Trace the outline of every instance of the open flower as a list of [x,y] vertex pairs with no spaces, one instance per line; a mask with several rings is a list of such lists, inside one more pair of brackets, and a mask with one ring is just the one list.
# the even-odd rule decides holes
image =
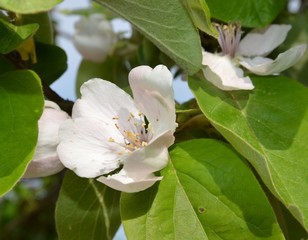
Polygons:
[[203,51],[203,57],[202,64],[204,65],[203,72],[206,79],[222,90],[228,90],[253,89],[254,87],[249,77],[244,75],[243,71],[238,65],[242,66],[252,73],[259,75],[268,75],[277,74],[294,65],[303,55],[306,49],[306,43],[292,48],[278,55],[278,57],[274,60],[264,57],[267,55],[284,41],[291,26],[289,25],[271,25],[264,29],[258,30],[254,30],[249,33],[241,40],[241,30],[239,25],[235,24],[230,24],[228,25],[215,25],[219,32],[219,37],[218,41],[220,46],[221,46],[222,52],[218,54],[214,54]]
[[112,28],[110,22],[106,20],[102,14],[93,14],[88,17],[81,17],[81,19],[75,23],[75,34],[73,39],[73,43],[84,59],[89,60],[95,62],[100,62],[104,61],[109,54],[111,54],[115,46],[116,40],[117,42],[117,37]]
[[163,177],[157,177],[153,173],[165,167],[168,161],[168,147],[173,144],[174,140],[173,134],[177,125],[175,121],[175,105],[172,86],[172,74],[165,66],[159,65],[153,69],[147,66],[135,67],[129,74],[129,82],[133,93],[134,101],[128,94],[111,82],[99,79],[92,79],[83,84],[81,88],[82,97],[74,104],[72,119],[65,122],[60,129],[60,135],[61,141],[58,147],[58,153],[63,164],[68,168],[72,170],[80,177],[93,178],[99,177],[97,180],[117,190],[128,192],[134,192],[141,191],[151,186]]
[[45,100],[45,105],[43,113],[41,117],[38,122],[39,128],[38,141],[34,157],[29,164],[26,171],[23,176],[23,178],[45,177],[46,176],[52,175],[61,171],[64,167],[60,161],[56,150],[58,145],[60,141],[58,134],[59,128],[64,121],[69,118],[68,114],[61,110],[59,106],[55,103],[47,100]]

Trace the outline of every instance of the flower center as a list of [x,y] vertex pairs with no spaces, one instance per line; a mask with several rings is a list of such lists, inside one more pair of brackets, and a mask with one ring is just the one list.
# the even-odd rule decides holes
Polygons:
[[223,25],[218,24],[214,24],[215,28],[219,31],[219,35],[218,41],[223,53],[223,54],[228,55],[232,58],[234,58],[240,42],[241,36],[242,33],[240,24],[234,23],[233,24]]
[[152,139],[154,132],[153,127],[152,129],[151,123],[148,123],[144,114],[140,112],[137,117],[131,112],[125,116],[118,117],[118,116],[112,118],[115,122],[115,126],[118,131],[122,134],[123,138],[123,142],[117,143],[113,138],[109,138],[109,142],[114,142],[120,145],[125,148],[124,152],[122,151],[117,154],[122,155],[125,153],[130,153],[136,150],[144,147],[148,145],[148,142]]

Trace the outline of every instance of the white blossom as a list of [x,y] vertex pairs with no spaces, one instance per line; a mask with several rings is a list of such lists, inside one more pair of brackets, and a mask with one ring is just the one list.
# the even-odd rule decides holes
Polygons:
[[203,51],[203,56],[202,65],[204,65],[203,72],[206,79],[222,90],[237,90],[244,89],[249,90],[254,88],[253,84],[248,76],[244,76],[243,70],[239,67],[240,65],[256,75],[270,75],[277,74],[294,65],[303,55],[306,49],[306,44],[296,46],[278,55],[278,57],[274,60],[265,57],[283,42],[286,38],[291,26],[289,25],[271,25],[264,29],[254,30],[249,33],[241,40],[241,30],[239,25],[235,24],[231,24],[227,25],[216,25],[219,32],[219,37],[218,41],[223,52],[215,54]]
[[37,147],[33,158],[29,164],[26,171],[23,176],[23,178],[45,177],[46,176],[52,175],[61,171],[64,167],[60,161],[57,152],[57,146],[60,141],[58,134],[59,128],[64,121],[69,118],[68,114],[61,110],[57,104],[51,101],[45,100],[45,105],[43,113],[41,117],[38,122],[39,130]]
[[169,70],[161,64],[153,69],[147,66],[135,67],[129,74],[129,82],[133,93],[134,101],[128,94],[111,82],[100,79],[92,79],[83,84],[81,88],[82,98],[78,99],[73,108],[72,119],[65,122],[60,129],[60,135],[61,141],[58,147],[58,153],[63,164],[68,168],[74,171],[79,177],[94,178],[112,188],[126,192],[133,192],[142,191],[163,178],[152,174],[165,167],[168,161],[168,147],[173,144],[174,140],[173,134],[177,125],[175,121],[175,105],[172,86],[173,77]]
[[100,14],[93,14],[88,17],[81,17],[81,19],[75,23],[75,33],[73,38],[73,42],[76,48],[80,53],[84,59],[89,60],[95,62],[100,62],[105,61],[106,57],[112,53],[114,48],[117,41],[117,37],[113,30],[110,22],[105,19],[104,15]]

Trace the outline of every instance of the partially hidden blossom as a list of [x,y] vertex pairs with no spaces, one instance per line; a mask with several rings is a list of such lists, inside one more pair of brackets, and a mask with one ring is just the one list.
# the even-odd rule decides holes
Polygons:
[[111,82],[96,78],[89,80],[82,85],[81,90],[82,97],[75,102],[73,109],[72,119],[68,120],[61,126],[60,133],[61,142],[58,147],[58,153],[64,166],[74,171],[79,177],[94,178],[110,187],[120,191],[129,192],[138,192],[150,187],[157,181],[161,180],[162,176],[155,176],[153,173],[165,167],[169,159],[168,149],[174,142],[174,131],[177,126],[175,112],[175,105],[172,85],[173,77],[169,70],[162,64],[153,69],[148,66],[140,66],[131,70],[129,74],[129,81],[134,100],[128,94]]
[[81,19],[75,23],[75,33],[73,38],[73,42],[76,48],[80,53],[84,59],[89,60],[95,62],[101,62],[105,60],[107,56],[113,52],[115,45],[117,41],[117,36],[113,30],[111,23],[105,19],[104,15],[95,13],[87,17],[81,17]]
[[51,101],[45,100],[45,104],[43,113],[38,122],[39,130],[38,137],[38,141],[35,153],[33,158],[29,164],[22,178],[28,178],[43,177],[55,174],[61,171],[64,167],[60,161],[57,152],[57,147],[60,141],[58,134],[60,125],[69,118],[69,115],[65,112],[61,110],[59,106],[55,103]]
[[291,26],[289,25],[271,25],[266,28],[253,30],[250,32],[241,40],[241,29],[238,24],[220,25],[217,24],[216,27],[219,32],[218,42],[223,52],[214,54],[209,52],[203,51],[202,65],[204,66],[202,70],[206,79],[222,90],[240,90],[242,89],[249,90],[254,88],[253,84],[248,76],[244,76],[244,72],[239,66],[245,67],[248,71],[258,75],[272,75],[277,74],[294,65],[303,55],[306,49],[306,44],[296,46],[278,55],[275,60],[265,57],[283,42],[286,38]]

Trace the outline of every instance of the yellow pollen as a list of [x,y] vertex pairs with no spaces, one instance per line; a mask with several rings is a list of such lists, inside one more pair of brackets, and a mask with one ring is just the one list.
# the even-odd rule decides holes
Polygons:
[[134,114],[130,112],[130,116],[133,118],[135,118]]
[[141,146],[143,146],[143,147],[148,145],[148,143],[143,141],[142,140]]
[[119,128],[118,124],[115,124],[115,126],[118,130]]
[[120,156],[124,155],[124,152],[122,151],[117,154]]
[[115,142],[115,140],[113,138],[109,137],[108,141],[111,142]]
[[118,120],[120,118],[116,116],[116,117],[111,118],[114,120]]

